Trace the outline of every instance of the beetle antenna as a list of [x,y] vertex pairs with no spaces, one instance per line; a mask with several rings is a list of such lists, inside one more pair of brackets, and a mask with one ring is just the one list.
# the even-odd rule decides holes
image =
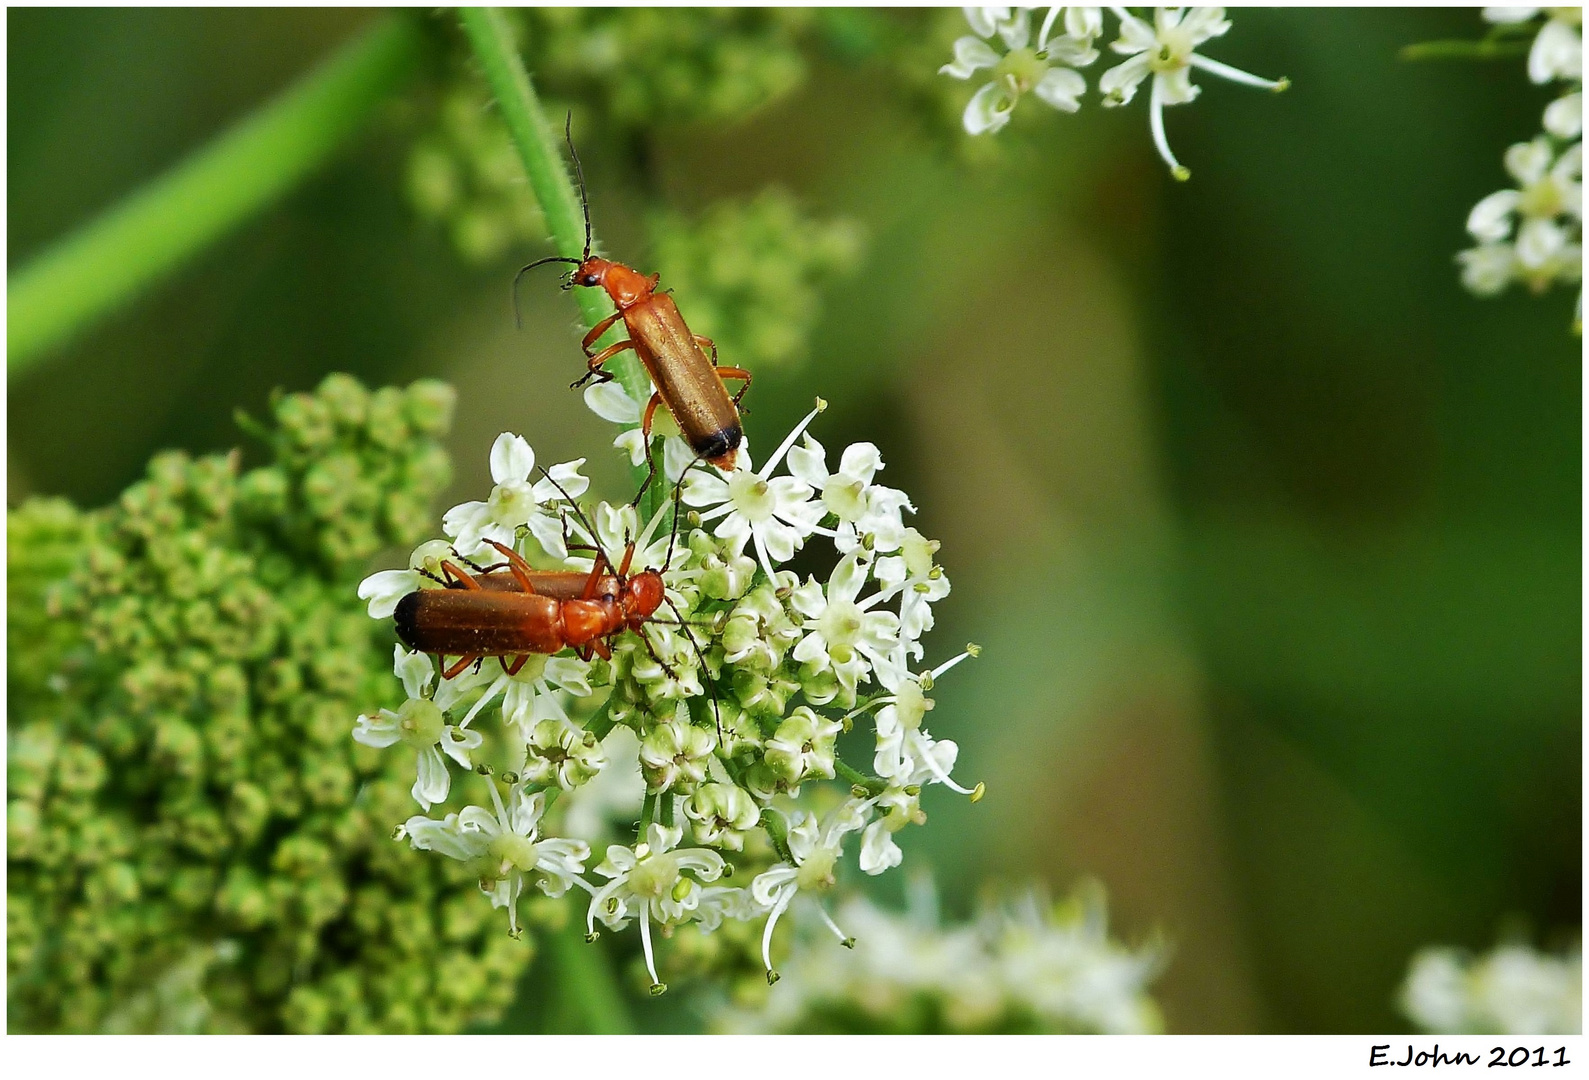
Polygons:
[[614,569],[615,576],[619,576],[619,583],[623,585],[623,578],[616,574],[615,565],[600,546],[599,536],[592,522],[585,514],[579,505],[567,491],[549,472],[544,466],[536,465],[537,470],[560,492],[571,507],[578,521],[587,531],[592,542],[593,548],[610,569]]
[[[691,644],[701,666],[702,680],[709,692],[713,702],[719,749],[723,744],[723,731],[721,721],[721,713],[715,680],[712,678],[699,644],[692,635],[686,631],[682,634]],[[687,622],[664,589],[663,600],[679,619],[682,626],[694,625]]]
[[578,182],[585,225],[585,237],[584,258],[588,260],[591,254],[592,240],[591,222],[588,205],[588,194],[581,164],[571,136],[572,113],[570,109],[567,115],[565,126],[565,136],[575,168]]
[[672,527],[666,556],[663,565],[665,569],[671,567],[671,560],[677,535],[682,505],[681,499],[682,485],[689,472],[701,459],[699,452],[687,467],[682,472],[673,494],[674,510]]
[[570,257],[550,256],[535,261],[522,267],[516,274],[513,283],[511,292],[516,328],[522,329],[522,322],[519,298],[519,286],[523,276],[529,271],[541,265],[553,262],[569,262],[578,266],[581,261]]

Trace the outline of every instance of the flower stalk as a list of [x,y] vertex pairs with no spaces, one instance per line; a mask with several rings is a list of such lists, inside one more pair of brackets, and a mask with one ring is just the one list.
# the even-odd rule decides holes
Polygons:
[[[518,52],[513,33],[502,11],[496,8],[462,8],[458,16],[500,110],[551,235],[552,245],[559,256],[574,258],[584,254],[586,233],[583,206],[560,153],[562,142],[543,109]],[[632,400],[643,403],[651,397],[650,380],[639,360],[627,352],[608,361],[607,366]],[[609,300],[600,290],[582,289],[574,291],[586,326],[593,327],[613,311]],[[621,325],[600,339],[600,343],[613,343],[621,333]],[[644,464],[636,467],[636,477],[644,477]],[[660,493],[648,491],[648,499]]]

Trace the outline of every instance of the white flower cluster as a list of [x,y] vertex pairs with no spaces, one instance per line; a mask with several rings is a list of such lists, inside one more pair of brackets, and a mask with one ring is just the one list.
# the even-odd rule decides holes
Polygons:
[[[1088,67],[1101,55],[1094,44],[1104,33],[1103,7],[1051,7],[1045,13],[1034,41],[1032,34],[1033,7],[966,7],[965,15],[975,36],[962,36],[954,44],[954,59],[939,72],[964,81],[986,69],[990,80],[973,95],[963,114],[964,129],[971,135],[996,132],[1007,124],[1020,98],[1027,92],[1065,113],[1078,111],[1087,82],[1077,69]],[[1190,171],[1180,164],[1169,147],[1163,123],[1163,108],[1194,101],[1201,89],[1190,82],[1192,68],[1238,83],[1274,91],[1287,89],[1288,79],[1266,80],[1200,55],[1197,48],[1232,28],[1223,8],[1156,8],[1151,23],[1119,7],[1106,9],[1118,20],[1118,37],[1108,48],[1125,59],[1102,73],[1098,85],[1104,107],[1126,106],[1149,77],[1149,123],[1154,144],[1176,180],[1189,179]]]
[[1472,957],[1457,949],[1439,947],[1424,949],[1413,958],[1401,995],[1402,1010],[1420,1028],[1431,1033],[1536,1035],[1580,1033],[1582,1017],[1582,959],[1579,947],[1559,957],[1541,953],[1521,944],[1502,944],[1483,957]]
[[726,1031],[754,1032],[894,1031],[903,1023],[912,1031],[989,1032],[1152,1033],[1162,1029],[1161,1015],[1145,988],[1164,966],[1165,950],[1154,942],[1132,950],[1108,938],[1105,896],[1097,883],[1085,883],[1066,901],[1054,906],[1033,890],[1004,906],[987,906],[974,922],[940,927],[932,881],[924,877],[912,880],[905,913],[887,911],[862,898],[849,899],[839,910],[839,918],[858,938],[853,950],[839,955],[804,951],[786,966],[784,980],[761,1008],[728,1011],[719,1022]]
[[[1582,71],[1581,8],[1485,8],[1483,17],[1502,28],[1535,33],[1527,61],[1528,76],[1536,85],[1559,84],[1563,93],[1543,111],[1543,132],[1530,141],[1512,145],[1502,159],[1516,186],[1495,192],[1481,200],[1468,215],[1467,228],[1477,245],[1457,254],[1464,286],[1479,296],[1497,295],[1516,281],[1541,294],[1556,282],[1582,282]],[[1581,284],[1575,322],[1582,331]]]
[[[540,570],[593,572],[599,551],[609,575],[633,549],[628,574],[659,573],[666,594],[657,612],[600,640],[611,658],[583,659],[574,652],[486,659],[439,681],[433,656],[397,648],[394,666],[408,697],[402,707],[359,718],[352,736],[373,748],[405,745],[418,753],[413,796],[424,811],[398,827],[399,839],[471,864],[493,904],[509,910],[510,931],[518,933],[516,903],[528,878],[554,897],[576,887],[588,894],[589,932],[637,923],[655,992],[660,992],[651,939],[690,922],[709,932],[725,920],[764,920],[763,955],[772,981],[771,935],[794,901],[818,898],[834,885],[847,836],[858,834],[858,868],[876,875],[902,862],[895,833],[924,820],[922,789],[939,783],[977,800],[983,788],[964,788],[950,777],[959,749],[923,727],[933,683],[976,649],[924,671],[922,639],[951,583],[933,558],[939,546],[903,522],[914,507],[903,492],[875,482],[884,462],[869,442],[848,446],[834,471],[807,427],[825,406],[821,401],[758,469],[745,442],[729,474],[695,462],[677,435],[665,439],[659,505],[645,522],[633,506],[597,505],[589,515],[575,501],[588,487],[577,460],[537,474],[534,452],[523,438],[504,433],[491,450],[491,497],[455,507],[442,519],[447,538],[419,546],[406,569],[374,573],[358,589],[374,619],[390,618],[408,592],[459,586],[458,574],[498,573],[490,590],[519,589],[499,567],[506,547]],[[639,771],[646,789],[632,843],[608,846],[596,864],[586,841],[545,836],[543,818],[554,799],[611,773]],[[454,792],[449,763],[490,776],[490,807],[471,805],[437,818],[428,815]],[[817,536],[832,542],[837,562],[825,581],[780,567]],[[836,752],[838,735],[870,716],[875,739],[869,770],[850,766]],[[741,887],[725,884],[752,831],[779,861]],[[472,725],[490,704],[500,712],[508,751],[490,758],[508,769],[496,775],[482,763],[484,735]],[[586,395],[597,414],[632,423],[639,412],[614,382]],[[848,796],[822,818],[810,808],[823,780],[840,783]],[[646,447],[627,431],[616,443],[633,460],[644,460]],[[812,905],[842,941],[849,941],[819,904]],[[633,738],[607,738],[621,727]]]

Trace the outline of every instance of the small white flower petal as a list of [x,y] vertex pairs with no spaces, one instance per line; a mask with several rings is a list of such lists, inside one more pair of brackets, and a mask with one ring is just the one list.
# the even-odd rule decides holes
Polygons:
[[994,81],[985,85],[974,94],[966,106],[962,119],[964,128],[968,134],[976,135],[996,132],[1007,124],[1016,102],[1016,96],[1007,89],[1003,81]]
[[641,418],[640,406],[627,394],[621,383],[615,380],[595,382],[586,388],[583,395],[585,403],[596,415],[609,422],[627,425],[638,425]]
[[495,440],[490,455],[490,465],[493,481],[498,484],[525,481],[534,470],[535,456],[527,441],[520,436],[504,432]]
[[1075,112],[1080,108],[1080,95],[1086,91],[1085,79],[1078,73],[1067,68],[1049,68],[1033,88],[1033,93],[1047,104],[1062,111]]
[[445,801],[450,790],[450,775],[440,752],[434,745],[421,750],[418,755],[416,780],[411,790],[411,795],[427,811],[434,805]]
[[970,78],[976,71],[996,66],[1001,57],[984,41],[972,36],[963,36],[954,43],[954,61],[939,68],[939,73],[963,80]]

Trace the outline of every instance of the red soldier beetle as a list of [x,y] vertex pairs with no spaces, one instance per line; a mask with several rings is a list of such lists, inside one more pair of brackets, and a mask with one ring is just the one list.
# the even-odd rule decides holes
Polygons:
[[[643,627],[664,603],[673,611],[680,625],[689,625],[667,594],[660,570],[648,569],[629,574],[637,542],[631,540],[617,569],[596,543],[597,531],[565,491],[565,496],[591,538],[595,557],[590,571],[549,571],[533,569],[516,550],[493,540],[485,540],[505,561],[481,568],[460,555],[473,574],[449,560],[440,561],[440,575],[422,571],[445,587],[408,592],[398,603],[393,616],[398,637],[410,649],[443,657],[458,656],[452,665],[443,664],[442,679],[451,679],[488,657],[497,657],[507,675],[516,675],[532,654],[550,655],[572,647],[586,661],[593,654],[611,660],[609,640],[626,629],[635,631],[654,660],[673,678],[673,672],[657,654]],[[701,665],[702,679],[711,692],[721,740],[721,717],[714,685],[698,642],[685,633]],[[675,491],[674,523],[663,568],[670,564],[680,515]],[[562,490],[543,468],[542,473]]]
[[[534,571],[515,550],[487,539],[507,560],[508,572],[473,575],[448,560],[440,564],[446,588],[420,590],[403,596],[394,613],[397,635],[412,650],[460,658],[441,673],[444,679],[454,678],[473,663],[489,656],[498,657],[509,675],[516,674],[531,654],[554,654],[572,646],[587,660],[592,652],[608,660],[612,655],[606,640],[625,629],[639,630],[666,599],[660,572],[648,569],[629,576],[632,545],[616,573],[603,573],[607,559],[599,555],[590,573]],[[567,595],[577,583],[580,587],[576,595]]]
[[[550,256],[521,267],[514,280],[514,301],[517,314],[517,286],[525,273],[546,263],[565,262],[575,264],[562,288],[599,287],[606,292],[617,310],[588,331],[580,345],[587,359],[588,372],[571,385],[576,388],[593,378],[609,382],[613,377],[602,365],[625,350],[634,350],[657,388],[644,408],[641,429],[649,452],[652,419],[659,405],[666,405],[696,457],[731,473],[743,435],[738,406],[752,379],[747,369],[717,365],[717,348],[710,339],[691,333],[668,292],[656,290],[659,274],[645,275],[625,265],[593,255],[587,191],[580,163],[571,139],[571,125],[565,132],[578,177],[586,234],[582,258]],[[630,337],[597,352],[594,344],[621,318]],[[743,380],[742,388],[730,398],[723,379]]]

